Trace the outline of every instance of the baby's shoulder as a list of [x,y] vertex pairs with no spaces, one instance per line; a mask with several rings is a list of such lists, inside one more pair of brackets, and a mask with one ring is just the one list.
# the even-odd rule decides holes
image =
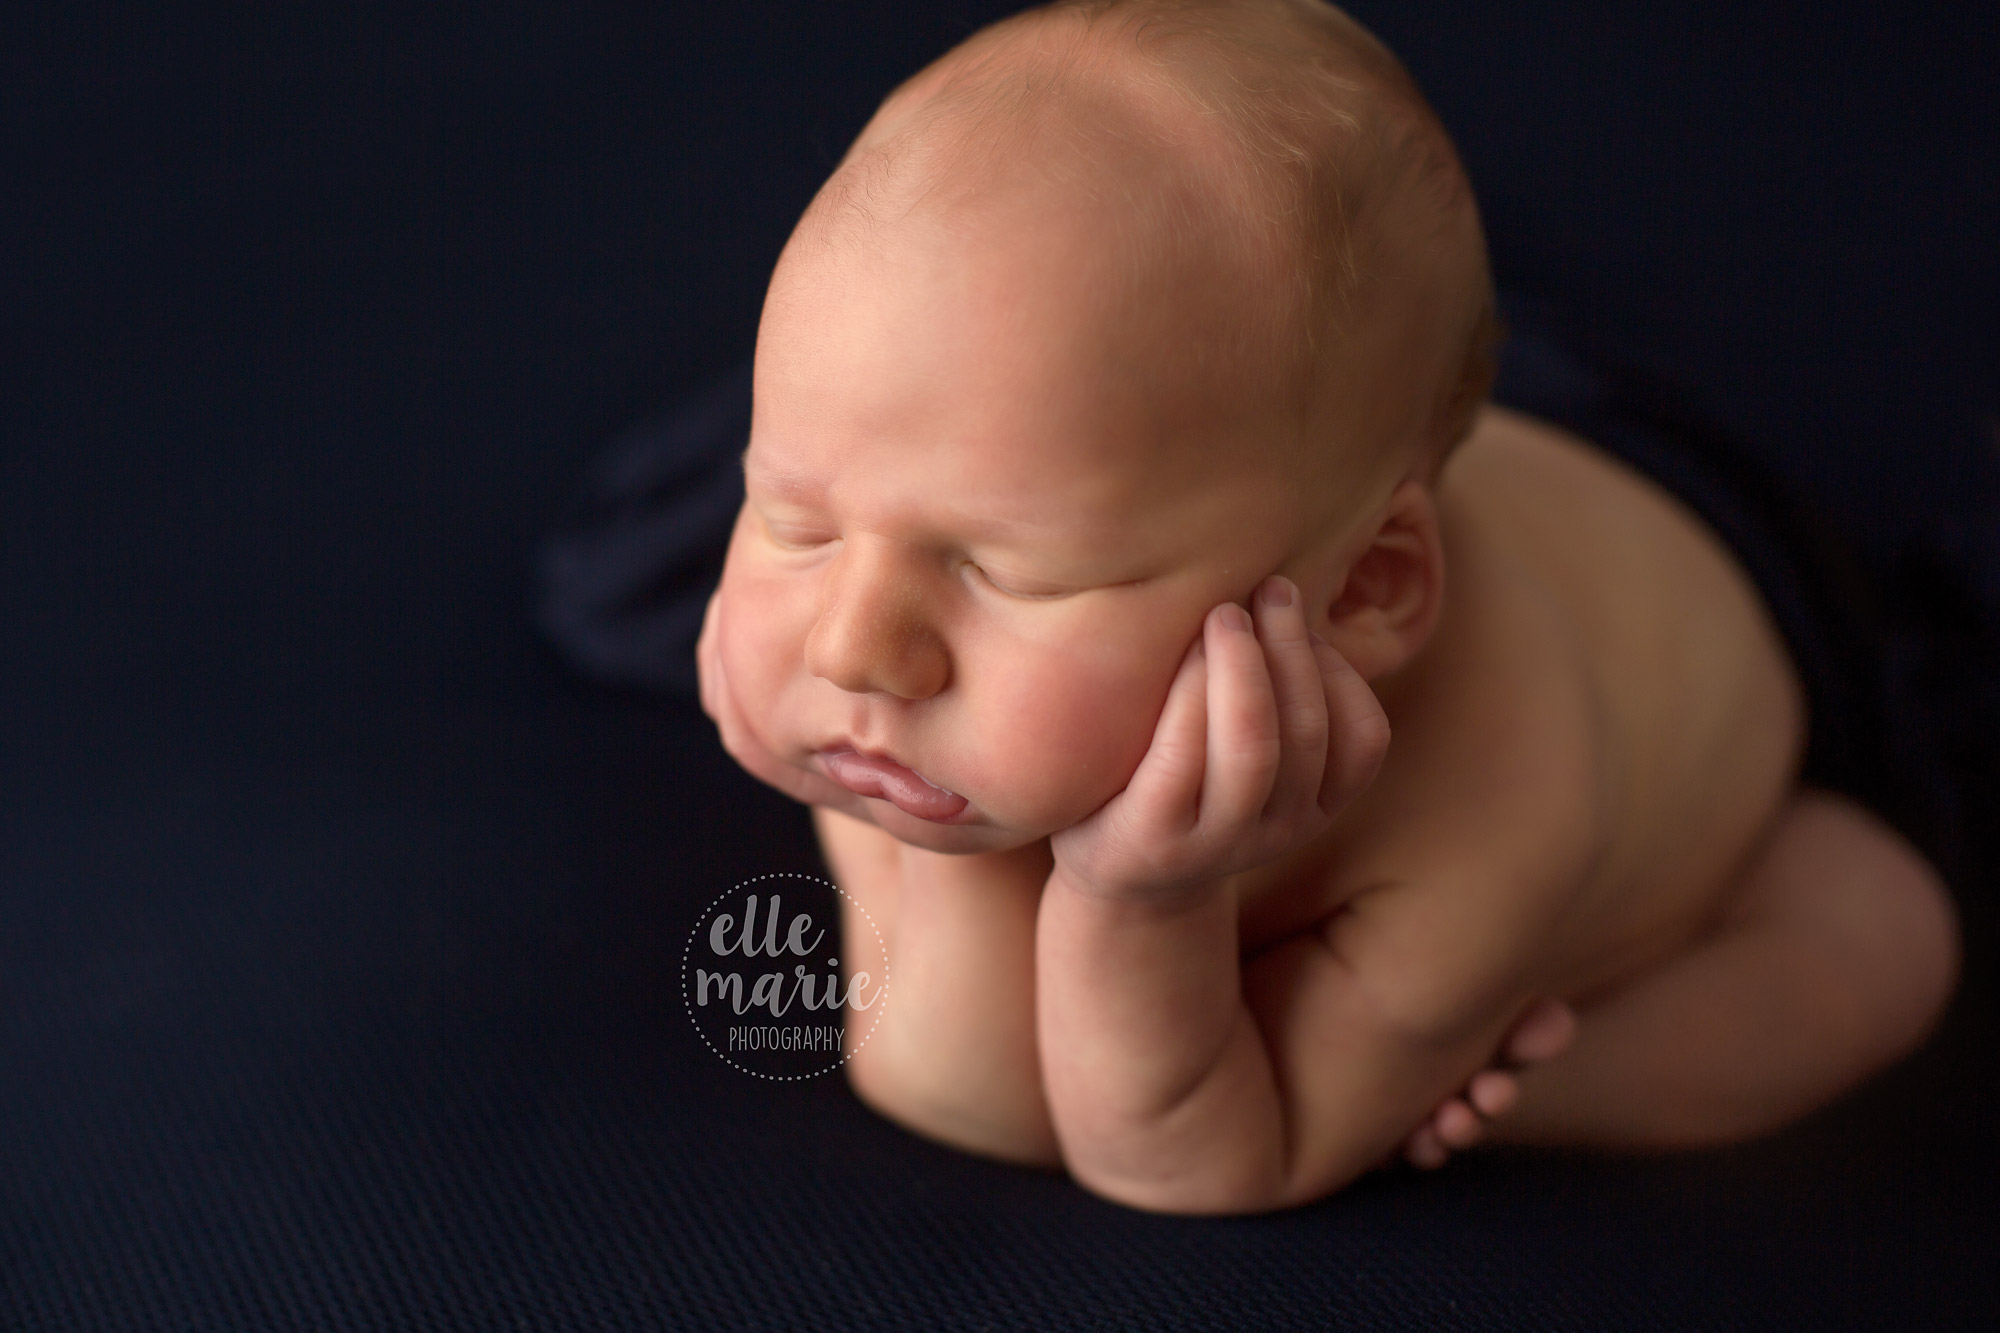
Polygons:
[[1364,822],[1307,873],[1272,882],[1264,895],[1246,902],[1243,937],[1252,954],[1303,931],[1317,934],[1363,992],[1374,996],[1381,1013],[1413,1036],[1449,1037],[1543,991],[1585,904],[1602,835],[1574,767],[1546,764],[1542,780],[1481,792],[1472,783],[1440,783],[1439,801],[1427,808],[1379,801],[1374,809],[1354,811]]
[[[1612,749],[1584,669],[1542,621],[1544,612],[1530,606],[1505,610],[1528,635],[1492,635],[1462,620],[1443,631],[1463,638],[1381,691],[1394,733],[1381,773],[1368,791],[1337,819],[1316,848],[1269,873],[1246,900],[1243,935],[1250,945],[1315,928],[1356,971],[1391,980],[1401,1008],[1427,1017],[1426,1026],[1450,1026],[1452,1015],[1477,1011],[1535,974],[1539,959],[1586,888],[1607,836],[1606,793]],[[1507,576],[1488,568],[1481,582]]]
[[1441,505],[1450,574],[1447,607],[1430,644],[1407,668],[1377,685],[1394,737],[1378,778],[1313,849],[1268,874],[1245,901],[1245,940],[1254,943],[1305,929],[1323,929],[1344,957],[1416,992],[1418,1009],[1450,1010],[1530,973],[1587,887],[1611,834],[1621,743],[1601,696],[1588,644],[1536,574],[1472,508]]
[[1410,668],[1378,688],[1394,737],[1378,781],[1356,806],[1343,833],[1349,863],[1371,879],[1451,878],[1534,886],[1559,883],[1581,872],[1604,835],[1611,791],[1619,782],[1617,721],[1604,705],[1598,667],[1567,606],[1477,513],[1446,507],[1445,518],[1451,570],[1449,603],[1430,644]]
[[1634,951],[1669,924],[1699,916],[1726,885],[1725,872],[1790,781],[1802,732],[1802,702],[1789,662],[1750,585],[1712,534],[1637,476],[1529,419],[1489,413],[1438,491],[1447,569],[1445,611],[1432,642],[1404,671],[1378,685],[1394,736],[1378,782],[1335,823],[1311,873],[1290,878],[1263,919],[1326,929],[1345,953],[1448,1010],[1469,994],[1538,972],[1557,983],[1602,952]]

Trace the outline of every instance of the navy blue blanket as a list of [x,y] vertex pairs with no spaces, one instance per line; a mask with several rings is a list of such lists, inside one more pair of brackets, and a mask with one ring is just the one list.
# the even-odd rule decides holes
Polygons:
[[[612,431],[712,384],[746,355],[775,248],[881,93],[1011,0],[771,0],[750,4],[132,6],[16,5],[0,53],[0,319],[0,821],[0,1329],[1389,1329],[1990,1328],[2000,1303],[2000,1169],[1988,1090],[2000,1083],[2000,874],[1966,897],[1965,986],[1936,1041],[1911,1061],[1766,1144],[1658,1160],[1493,1151],[1430,1175],[1388,1174],[1284,1217],[1187,1221],[1115,1209],[1062,1180],[934,1147],[874,1116],[835,1078],[771,1086],[703,1050],[680,1005],[679,953],[704,903],[752,875],[820,869],[806,812],[741,773],[693,702],[685,647],[732,508],[742,389],[632,435],[546,547],[555,512]],[[1972,833],[2000,802],[1991,767],[1992,422],[2000,415],[2000,41],[1986,0],[1908,6],[1796,0],[1581,6],[1566,0],[1355,0],[1425,85],[1467,157],[1504,287],[1519,293],[1506,392],[1632,453],[1663,432],[1675,460],[1740,457],[1768,482],[1781,516],[1750,522],[1809,571],[1857,567],[1797,596],[1832,642],[1859,613],[1861,653],[1827,650],[1860,705],[1824,712],[1880,758],[1879,697],[1923,703],[1937,765],[1897,760],[1963,794]],[[592,688],[524,624],[527,559],[548,553],[536,594],[573,661],[641,692]],[[1823,565],[1794,522],[1836,533],[1847,555]],[[1821,727],[1814,762],[1857,766]]]

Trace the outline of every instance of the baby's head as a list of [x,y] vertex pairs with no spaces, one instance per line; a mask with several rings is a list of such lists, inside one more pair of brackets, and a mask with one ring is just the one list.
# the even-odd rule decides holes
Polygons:
[[[1474,205],[1446,136],[1394,58],[1350,20],[1314,0],[1087,0],[1033,11],[980,33],[892,94],[807,212],[777,266],[760,329],[746,499],[718,598],[716,648],[749,727],[821,799],[921,845],[959,852],[1019,846],[1077,821],[1120,789],[1143,755],[1168,684],[1208,609],[1281,572],[1302,589],[1309,622],[1370,679],[1393,671],[1420,649],[1435,620],[1443,572],[1429,485],[1482,399],[1490,373],[1491,289]],[[903,767],[966,799],[933,797]]]

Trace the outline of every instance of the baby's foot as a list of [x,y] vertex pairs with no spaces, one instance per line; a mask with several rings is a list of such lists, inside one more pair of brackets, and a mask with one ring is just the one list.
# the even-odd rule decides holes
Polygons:
[[1447,1099],[1404,1141],[1403,1155],[1411,1164],[1427,1170],[1442,1166],[1453,1152],[1472,1147],[1484,1137],[1487,1121],[1508,1111],[1519,1095],[1519,1086],[1513,1070],[1556,1057],[1568,1048],[1575,1035],[1576,1019],[1569,1007],[1556,999],[1542,999],[1532,1006],[1504,1040],[1495,1066],[1476,1073],[1461,1094]]

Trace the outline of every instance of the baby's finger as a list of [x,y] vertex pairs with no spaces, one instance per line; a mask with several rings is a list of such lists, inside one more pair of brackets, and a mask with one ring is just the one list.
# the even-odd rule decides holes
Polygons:
[[1272,791],[1263,813],[1267,819],[1286,820],[1315,807],[1326,765],[1328,725],[1326,689],[1305,622],[1299,591],[1290,580],[1274,574],[1260,585],[1253,600],[1257,628],[1273,686],[1280,736],[1279,764]]
[[1412,1165],[1425,1170],[1433,1170],[1444,1165],[1449,1156],[1449,1152],[1438,1138],[1432,1126],[1428,1122],[1410,1136],[1405,1149],[1405,1157]]
[[1472,1107],[1462,1100],[1454,1098],[1444,1103],[1437,1111],[1432,1122],[1432,1130],[1443,1145],[1452,1150],[1463,1150],[1476,1145],[1484,1135],[1484,1123]]
[[1256,821],[1271,792],[1279,761],[1278,717],[1264,650],[1255,635],[1249,614],[1240,606],[1227,602],[1209,614],[1204,628],[1209,669],[1206,764],[1201,795],[1200,822],[1223,836],[1233,836]]
[[1519,1095],[1519,1084],[1513,1075],[1499,1070],[1487,1070],[1474,1075],[1468,1086],[1466,1101],[1484,1117],[1496,1117],[1502,1115],[1513,1106]]
[[1388,720],[1371,688],[1336,649],[1315,633],[1311,640],[1326,692],[1329,730],[1329,756],[1318,794],[1319,804],[1328,815],[1336,815],[1372,781],[1386,753],[1391,736]]
[[1197,636],[1183,659],[1170,688],[1148,750],[1120,798],[1129,807],[1121,814],[1145,827],[1183,830],[1193,823],[1202,788],[1206,754],[1207,716],[1207,660],[1202,636]]

